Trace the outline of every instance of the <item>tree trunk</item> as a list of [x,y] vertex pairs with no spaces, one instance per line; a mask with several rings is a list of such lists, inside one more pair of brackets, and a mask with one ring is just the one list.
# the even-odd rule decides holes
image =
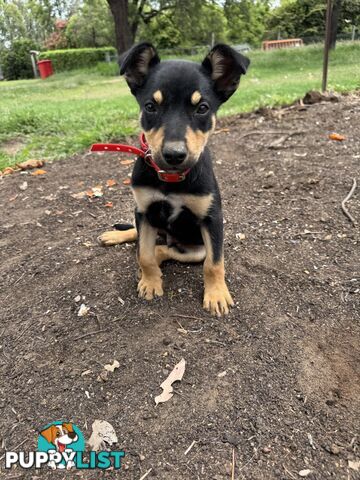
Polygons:
[[128,4],[128,0],[107,0],[112,14],[114,19],[115,26],[115,30],[116,46],[119,56],[125,51],[131,47],[133,43],[133,38],[130,27],[129,22]]
[[338,26],[338,22],[341,8],[341,0],[334,0],[333,4],[331,20],[331,30],[330,45],[330,49],[335,49]]

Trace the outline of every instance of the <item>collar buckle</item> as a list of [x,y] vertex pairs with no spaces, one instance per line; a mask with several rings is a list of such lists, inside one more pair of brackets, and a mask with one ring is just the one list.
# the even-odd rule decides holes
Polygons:
[[168,172],[163,170],[162,170],[157,171],[157,172],[159,180],[170,183],[175,183],[179,182],[184,181],[186,177],[185,173],[172,172]]

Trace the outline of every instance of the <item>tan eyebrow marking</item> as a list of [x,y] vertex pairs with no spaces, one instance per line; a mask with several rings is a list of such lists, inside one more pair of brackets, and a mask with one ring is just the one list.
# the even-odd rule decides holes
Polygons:
[[158,90],[154,92],[153,97],[156,103],[161,104],[163,100],[163,95],[161,91],[159,90]]
[[191,97],[191,103],[194,105],[198,104],[201,98],[201,96],[200,92],[196,90],[197,91],[194,91]]

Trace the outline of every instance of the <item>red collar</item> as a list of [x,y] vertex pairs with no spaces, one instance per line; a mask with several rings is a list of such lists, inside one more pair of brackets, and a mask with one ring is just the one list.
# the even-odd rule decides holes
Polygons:
[[150,149],[146,141],[145,135],[143,132],[140,136],[141,149],[136,147],[123,144],[103,144],[101,143],[92,145],[90,150],[93,152],[103,151],[132,153],[144,159],[144,161],[156,171],[159,179],[165,182],[172,183],[180,182],[185,180],[186,176],[189,172],[191,168],[189,168],[183,172],[168,172],[162,169],[153,161]]

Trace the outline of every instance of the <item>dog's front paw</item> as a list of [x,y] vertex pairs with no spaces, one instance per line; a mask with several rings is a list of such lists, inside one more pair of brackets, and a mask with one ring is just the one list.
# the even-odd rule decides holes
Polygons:
[[162,281],[160,277],[147,277],[143,275],[138,283],[138,287],[139,297],[144,298],[147,300],[152,300],[156,296],[163,296]]
[[204,309],[208,311],[213,315],[219,316],[226,315],[229,313],[229,307],[234,305],[232,298],[225,283],[222,285],[215,285],[210,288],[209,287],[205,289],[203,305]]

